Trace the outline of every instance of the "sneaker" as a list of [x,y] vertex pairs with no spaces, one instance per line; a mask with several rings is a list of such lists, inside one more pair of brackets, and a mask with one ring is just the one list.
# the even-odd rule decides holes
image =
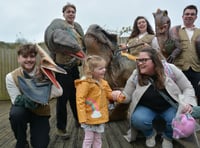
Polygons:
[[156,133],[150,137],[146,139],[146,146],[152,148],[150,147],[154,147],[156,145],[155,136],[156,138]]
[[67,133],[66,129],[62,130],[61,129],[57,129],[57,135],[66,139],[69,139],[70,138],[70,134],[68,133]]
[[164,137],[162,144],[162,148],[173,148],[173,146],[172,141],[168,140],[165,138]]

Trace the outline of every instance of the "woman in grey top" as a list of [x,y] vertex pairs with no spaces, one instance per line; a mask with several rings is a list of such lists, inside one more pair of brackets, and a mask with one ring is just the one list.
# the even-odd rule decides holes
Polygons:
[[[197,104],[193,88],[190,82],[181,71],[175,66],[166,62],[161,60],[161,55],[153,48],[149,47],[144,49],[140,51],[137,61],[137,69],[133,71],[132,75],[130,77],[127,81],[126,85],[123,92],[126,97],[124,103],[131,102],[130,107],[130,116],[131,130],[128,131],[128,135],[124,137],[129,141],[135,140],[136,136],[136,131],[138,130],[142,132],[146,138],[146,147],[154,147],[156,144],[155,139],[156,131],[153,127],[152,122],[158,115],[165,120],[166,124],[165,128],[162,134],[163,139],[162,146],[164,148],[173,148],[172,139],[172,129],[171,125],[172,119],[176,116],[177,108],[173,107],[170,103],[163,98],[157,90],[161,91],[167,95],[174,103],[178,103],[180,108],[180,112],[185,113],[192,113],[192,106],[196,106]],[[180,95],[185,96],[180,99]]]

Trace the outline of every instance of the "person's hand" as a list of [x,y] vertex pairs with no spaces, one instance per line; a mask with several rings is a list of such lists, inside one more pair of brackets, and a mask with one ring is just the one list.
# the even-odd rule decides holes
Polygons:
[[120,44],[119,47],[122,48],[126,48],[127,47],[126,44]]
[[117,101],[117,99],[121,93],[121,91],[119,90],[115,90],[113,91],[112,92],[112,99],[115,101]]
[[128,47],[126,44],[120,44],[119,47],[121,49],[123,49],[122,52],[128,52],[127,46]]
[[192,106],[189,104],[185,104],[183,107],[181,112],[184,113],[192,113],[193,109],[192,111]]
[[171,55],[167,58],[167,62],[172,63],[174,63],[175,57],[176,56]]
[[84,128],[86,125],[86,123],[84,122],[80,123],[79,123],[82,128]]
[[117,102],[122,103],[125,99],[126,98],[124,94],[123,93],[119,94],[119,95],[117,99]]
[[151,47],[149,44],[145,43],[144,42],[143,48],[146,48]]
[[116,101],[120,103],[124,101],[125,100],[125,96],[124,95],[121,91],[117,90],[116,90],[112,92],[112,96],[114,101]]
[[167,58],[167,62],[172,63],[174,63],[174,61],[176,58],[177,57],[181,54],[182,50],[178,48],[177,48],[174,50],[173,51],[169,57]]

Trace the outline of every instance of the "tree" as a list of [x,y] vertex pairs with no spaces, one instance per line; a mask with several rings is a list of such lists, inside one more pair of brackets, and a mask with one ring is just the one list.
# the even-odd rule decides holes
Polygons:
[[[132,30],[131,26],[127,26],[129,27],[122,27],[121,30],[117,30],[105,29],[106,31],[117,34],[120,36],[118,37],[125,36],[126,37],[130,35],[128,34],[130,34]],[[104,26],[104,28],[105,28],[105,27]]]
[[27,39],[24,38],[21,32],[20,32],[16,35],[17,39],[14,41],[17,43],[25,44],[28,43]]
[[131,26],[127,26],[129,27],[122,27],[122,28],[119,33],[119,36],[122,36],[124,33],[129,34],[132,30]]

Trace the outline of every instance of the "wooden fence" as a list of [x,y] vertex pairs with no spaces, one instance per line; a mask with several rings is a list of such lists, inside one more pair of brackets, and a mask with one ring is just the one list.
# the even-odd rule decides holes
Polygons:
[[17,47],[15,48],[10,47],[12,46],[5,46],[5,44],[1,43],[0,50],[0,68],[1,66],[0,75],[0,100],[7,100],[9,98],[6,90],[5,83],[5,77],[7,73],[13,70],[17,67],[18,67],[16,52],[16,49],[18,47],[17,43],[15,46],[12,47]]

